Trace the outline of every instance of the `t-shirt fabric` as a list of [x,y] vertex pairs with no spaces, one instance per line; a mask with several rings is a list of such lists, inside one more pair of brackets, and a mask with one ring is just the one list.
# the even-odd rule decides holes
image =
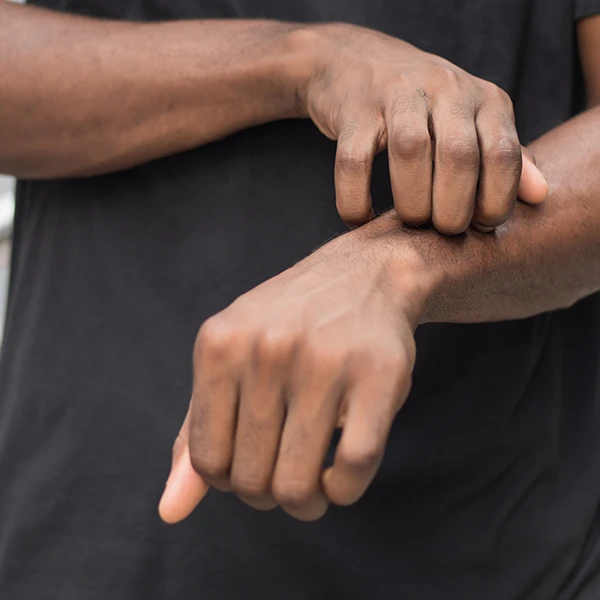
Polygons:
[[[285,121],[249,129],[212,144],[119,173],[81,180],[23,181],[18,185],[10,293],[0,367],[0,599],[5,600],[372,600],[599,600],[600,588],[600,296],[591,296],[568,309],[517,321],[475,325],[425,325],[416,330],[418,356],[411,395],[393,427],[380,473],[362,500],[352,508],[332,508],[321,521],[298,523],[281,511],[256,512],[231,495],[212,491],[189,520],[174,527],[161,524],[156,509],[170,466],[170,450],[190,400],[192,343],[200,323],[244,292],[294,263],[344,228],[335,210],[333,175],[335,146],[308,121]],[[600,11],[598,0],[38,0],[46,7],[101,17],[140,20],[264,17],[295,21],[347,21],[403,38],[505,88],[513,98],[520,137],[525,144],[582,109],[583,87],[576,49],[575,20]],[[376,162],[372,195],[379,211],[393,206],[384,154]]]

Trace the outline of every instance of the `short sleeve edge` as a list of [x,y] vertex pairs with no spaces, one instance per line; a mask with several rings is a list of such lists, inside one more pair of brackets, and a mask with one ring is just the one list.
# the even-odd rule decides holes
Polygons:
[[600,13],[600,0],[574,0],[574,20],[580,20]]

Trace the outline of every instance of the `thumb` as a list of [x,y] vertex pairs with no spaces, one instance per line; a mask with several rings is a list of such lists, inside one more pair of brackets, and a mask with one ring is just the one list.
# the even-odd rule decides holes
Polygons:
[[173,447],[173,457],[171,471],[166,486],[159,504],[159,514],[163,521],[170,524],[176,523],[188,517],[203,498],[210,487],[194,469],[191,463],[189,448],[190,410],[188,410],[185,420]]
[[518,194],[519,199],[530,204],[540,204],[546,200],[548,193],[548,184],[545,178],[537,167],[532,153],[526,148],[522,147],[522,171]]

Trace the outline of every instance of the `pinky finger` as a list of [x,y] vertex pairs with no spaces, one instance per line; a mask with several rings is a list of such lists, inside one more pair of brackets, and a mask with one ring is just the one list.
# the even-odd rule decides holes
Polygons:
[[[401,401],[405,399],[407,392],[399,391],[398,385],[383,394],[380,385],[377,391],[373,385],[359,383],[350,402],[341,438],[336,451],[333,466],[324,471],[322,477],[322,487],[327,497],[332,503],[342,506],[348,506],[357,501],[365,492],[375,476],[380,465],[391,426]],[[408,384],[400,387],[408,389]]]

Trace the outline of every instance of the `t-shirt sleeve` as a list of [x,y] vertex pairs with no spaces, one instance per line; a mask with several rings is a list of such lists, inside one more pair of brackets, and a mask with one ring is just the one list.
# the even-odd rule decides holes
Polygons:
[[596,14],[600,14],[600,0],[574,0],[574,14],[575,20],[579,20]]

